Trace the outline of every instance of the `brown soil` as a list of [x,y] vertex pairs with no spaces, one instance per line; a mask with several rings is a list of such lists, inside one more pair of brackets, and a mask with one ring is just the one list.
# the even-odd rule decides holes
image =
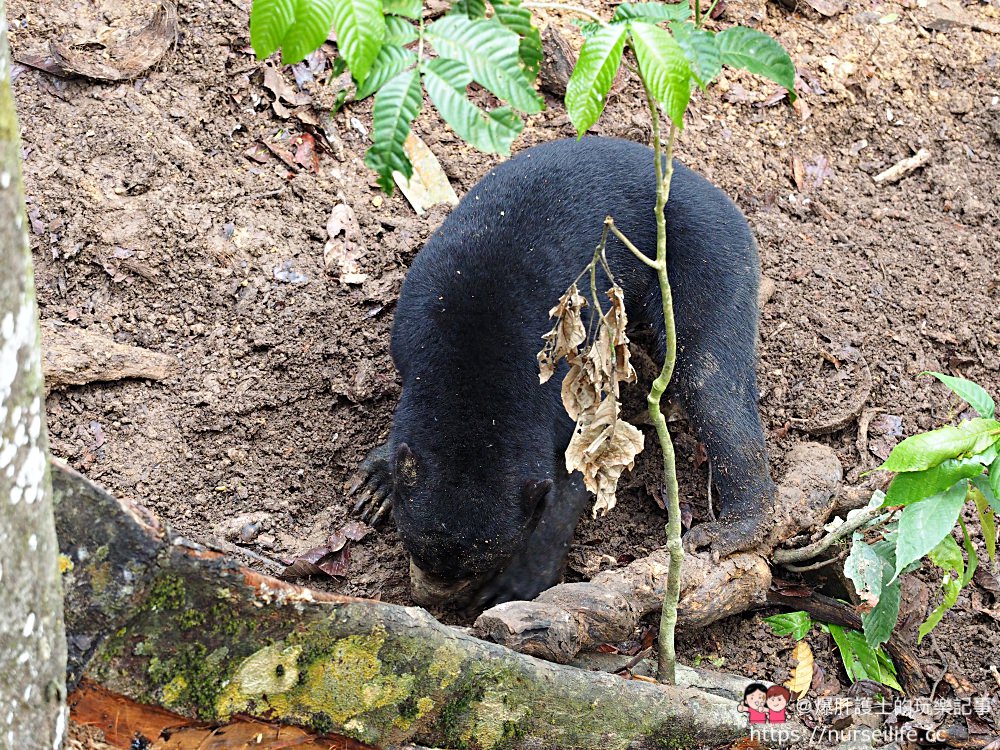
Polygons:
[[[347,518],[346,480],[366,452],[385,438],[399,388],[387,349],[394,302],[407,265],[446,210],[418,217],[399,194],[384,199],[362,161],[370,125],[370,102],[354,103],[328,118],[335,91],[314,82],[304,84],[313,105],[271,107],[274,97],[248,49],[246,0],[187,0],[180,5],[176,46],[134,83],[100,83],[17,67],[15,89],[23,130],[27,190],[41,317],[104,332],[118,340],[178,356],[182,373],[168,380],[100,383],[53,392],[47,400],[52,451],[116,493],[151,507],[179,534],[198,540],[224,537],[240,514],[262,512],[262,532],[245,547],[270,558],[286,558],[318,544]],[[851,479],[877,464],[898,437],[953,418],[956,401],[919,372],[930,369],[965,375],[996,391],[1000,366],[1000,238],[1000,102],[1000,48],[997,35],[959,25],[927,32],[934,5],[858,2],[833,19],[759,0],[729,0],[721,22],[754,24],[777,36],[792,53],[805,83],[805,111],[774,100],[771,84],[728,72],[709,95],[697,94],[677,153],[725,190],[743,207],[760,240],[764,274],[777,286],[761,317],[761,407],[777,474],[787,447],[803,439],[821,439],[836,448]],[[581,524],[569,576],[578,579],[659,546],[665,517],[652,500],[657,457],[650,452],[624,480],[619,506],[608,518]],[[11,0],[9,14],[15,53],[39,52],[50,38],[71,43],[107,42],[144,23],[157,5],[151,0],[87,0],[80,4]],[[989,665],[1000,649],[1000,630],[989,594],[974,583],[920,654],[968,680],[976,693],[998,693]],[[778,680],[788,671],[790,640],[771,637],[755,614],[682,638],[684,658],[723,656],[726,669]],[[345,593],[410,604],[405,551],[391,524],[354,546],[347,578],[323,585]],[[343,286],[324,270],[323,249],[330,210],[341,201],[353,207],[363,235],[362,284]],[[461,195],[497,160],[462,145],[427,108],[416,126]],[[634,80],[619,80],[596,132],[644,141],[650,120]],[[695,441],[676,425],[682,493],[696,520],[706,516],[706,466],[695,467]],[[317,172],[288,166],[260,147],[255,160],[244,153],[264,141],[295,151],[288,141],[303,131],[326,137]],[[549,99],[547,111],[531,119],[516,148],[574,134],[559,101]],[[896,184],[875,185],[871,177],[922,147],[931,150],[932,162]],[[825,636],[812,643],[823,670],[846,681]],[[997,6],[973,1],[965,11],[980,22],[999,23]],[[871,394],[860,393],[865,365],[871,373]],[[325,56],[313,71],[321,81],[330,74]],[[549,18],[569,37],[575,32],[566,19]],[[641,410],[641,390],[634,390],[633,412]]]

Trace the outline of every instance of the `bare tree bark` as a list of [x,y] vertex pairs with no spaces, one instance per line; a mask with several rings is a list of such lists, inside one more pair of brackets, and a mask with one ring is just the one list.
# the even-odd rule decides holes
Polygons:
[[65,646],[58,552],[53,521],[47,452],[39,330],[30,250],[26,230],[19,130],[10,85],[11,67],[4,0],[0,0],[0,748],[60,748],[65,731]]

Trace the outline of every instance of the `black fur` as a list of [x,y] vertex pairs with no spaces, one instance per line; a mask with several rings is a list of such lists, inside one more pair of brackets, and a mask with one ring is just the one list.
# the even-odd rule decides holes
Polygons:
[[[576,523],[589,502],[578,478],[566,475],[564,452],[574,428],[560,401],[560,386],[565,366],[544,387],[539,385],[536,355],[551,324],[546,314],[590,259],[608,214],[637,247],[655,254],[655,178],[650,148],[616,139],[557,140],[525,151],[490,171],[462,201],[417,256],[404,282],[395,318],[390,351],[404,383],[387,450],[378,455],[382,475],[394,469],[391,496],[393,517],[416,566],[440,582],[472,581],[478,606],[516,598],[530,598],[559,580]],[[756,367],[758,260],[755,243],[742,213],[721,191],[676,161],[667,212],[669,270],[677,324],[678,354],[671,395],[680,399],[699,438],[706,443],[721,504],[720,522],[694,527],[685,540],[689,546],[710,546],[721,555],[752,546],[760,537],[774,492],[757,407]],[[623,287],[630,326],[652,332],[658,362],[665,353],[663,319],[656,275],[613,238],[606,253],[618,283]]]

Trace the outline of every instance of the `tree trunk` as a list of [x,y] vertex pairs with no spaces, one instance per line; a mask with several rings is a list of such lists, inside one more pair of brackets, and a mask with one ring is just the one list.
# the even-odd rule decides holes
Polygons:
[[11,64],[8,44],[5,1],[0,0],[0,748],[60,748],[66,728],[65,677],[66,651],[58,554],[53,520],[47,454],[39,330],[30,252],[26,230],[19,131],[10,85]]

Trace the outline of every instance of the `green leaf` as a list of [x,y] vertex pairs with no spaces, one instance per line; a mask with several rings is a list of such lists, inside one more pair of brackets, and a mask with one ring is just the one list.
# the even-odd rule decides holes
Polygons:
[[942,584],[942,588],[944,592],[944,597],[942,601],[919,627],[918,632],[918,645],[926,635],[933,630],[943,617],[943,616],[957,601],[958,596],[962,588],[959,581],[955,580],[951,574],[945,574]]
[[992,487],[993,471],[992,465],[990,477],[978,476],[971,481],[984,497],[992,510],[996,513],[1000,513],[1000,497],[994,492]]
[[501,107],[485,113],[466,97],[466,88],[472,80],[472,75],[467,66],[455,60],[437,58],[422,65],[424,85],[431,100],[446,121],[461,138],[482,151],[508,155],[513,141],[523,128],[523,122],[510,107]]
[[696,27],[689,21],[670,23],[670,28],[676,40],[684,52],[689,62],[692,74],[699,86],[704,90],[707,86],[721,71],[721,61],[718,46],[713,33]]
[[[1000,497],[1000,458],[996,458],[990,465],[989,472],[989,484],[995,499]],[[1000,511],[995,502],[991,504],[998,513]]]
[[539,72],[543,56],[540,33],[532,23],[533,18],[529,9],[521,7],[521,0],[493,0],[494,17],[504,26],[519,35],[520,39],[518,55],[524,70],[528,76],[530,80],[534,80]]
[[888,490],[883,506],[906,505],[917,502],[947,489],[957,482],[975,477],[984,472],[984,467],[974,459],[947,459],[939,465],[920,471],[898,473],[894,478]]
[[391,195],[393,184],[393,172],[398,171],[408,178],[412,176],[412,167],[404,149],[405,140],[410,131],[410,125],[420,109],[422,96],[418,74],[414,68],[400,73],[386,83],[376,95],[373,110],[372,146],[365,155],[365,164],[378,173],[378,184]]
[[485,18],[486,10],[486,4],[485,0],[458,0],[453,4],[449,13],[463,15],[473,20]]
[[337,50],[346,60],[354,80],[360,85],[364,82],[386,35],[386,29],[381,0],[334,0],[333,5],[334,10],[333,23],[337,36]]
[[341,0],[253,0],[250,18],[250,34],[251,44],[258,58],[265,58],[282,48],[282,63],[287,64],[298,62],[324,43],[328,36],[336,14],[336,4]]
[[978,566],[978,560],[975,549],[964,521],[960,515],[959,520],[959,524],[963,533],[963,546],[966,552],[968,559],[968,564],[961,580],[961,585],[964,589],[972,579]]
[[518,111],[529,114],[541,111],[543,102],[521,67],[519,57],[519,37],[494,19],[473,21],[463,15],[447,15],[426,28],[425,35],[433,44],[440,57],[458,60],[469,68],[475,81],[483,85],[503,101],[509,103]]
[[948,535],[954,526],[966,497],[967,483],[961,481],[946,491],[904,508],[899,521],[896,548],[895,579],[911,563],[918,560],[935,548]]
[[891,582],[895,568],[894,544],[877,543],[870,546],[864,543],[861,534],[855,533],[853,537],[852,550],[844,565],[845,572],[853,581],[858,595],[870,604],[873,597],[878,599],[868,611],[862,613],[863,632],[868,645],[874,648],[888,640],[896,624],[900,603],[900,581]]
[[421,0],[383,0],[383,13],[406,17],[414,20],[419,19],[422,13],[422,4]]
[[897,690],[901,690],[895,677],[895,670],[890,659],[879,649],[874,649],[869,646],[861,633],[832,624],[828,627],[839,650],[847,673],[852,682],[868,679],[873,680]]
[[919,471],[937,466],[947,459],[982,452],[1000,439],[1000,423],[993,419],[978,418],[964,422],[958,426],[948,426],[909,437],[895,446],[887,460],[876,469],[899,472]]
[[653,23],[676,21],[683,21],[691,16],[691,10],[688,2],[684,2],[669,4],[654,2],[641,2],[639,3],[623,3],[618,5],[612,18],[612,23],[636,20]]
[[989,504],[986,498],[978,486],[970,488],[969,494],[976,506],[987,552],[989,561],[995,561],[996,557],[997,529],[996,522],[996,514]]
[[965,564],[961,549],[949,532],[928,554],[928,558],[932,563],[946,572],[954,572],[957,577],[961,577],[965,568]]
[[386,35],[382,46],[389,45],[403,46],[417,40],[418,36],[417,31],[413,25],[402,17],[394,16],[386,16],[385,20],[386,26]]
[[791,635],[798,641],[805,637],[812,626],[812,621],[808,613],[801,611],[778,614],[762,619],[769,624],[777,636]]
[[991,396],[978,384],[963,378],[950,376],[932,371],[923,371],[920,375],[931,375],[946,385],[957,395],[972,406],[981,417],[988,418],[994,417],[995,411],[995,403]]
[[625,42],[626,30],[624,26],[607,26],[599,29],[584,42],[576,65],[567,84],[565,103],[568,114],[580,137],[596,122],[604,108],[607,94],[611,87],[620,64]]
[[575,19],[574,22],[578,27],[582,37],[586,40],[598,33],[605,25],[595,22],[585,22],[579,19]]
[[640,72],[656,100],[663,104],[670,119],[678,129],[683,129],[683,118],[690,96],[691,70],[683,50],[670,33],[654,25],[633,21],[630,25],[632,43],[639,65]]
[[889,584],[894,568],[888,564],[885,569],[885,576],[878,604],[870,611],[862,614],[861,618],[866,643],[873,648],[878,647],[889,639],[896,625],[899,613],[901,596],[901,583],[899,579]]
[[355,98],[359,100],[366,98],[380,89],[385,83],[393,78],[415,62],[417,57],[411,52],[395,44],[388,43],[383,45],[364,83],[358,88]]
[[769,79],[784,87],[789,93],[790,100],[794,100],[795,67],[786,51],[781,44],[763,32],[740,26],[733,26],[717,34],[716,38],[723,65],[744,69]]

